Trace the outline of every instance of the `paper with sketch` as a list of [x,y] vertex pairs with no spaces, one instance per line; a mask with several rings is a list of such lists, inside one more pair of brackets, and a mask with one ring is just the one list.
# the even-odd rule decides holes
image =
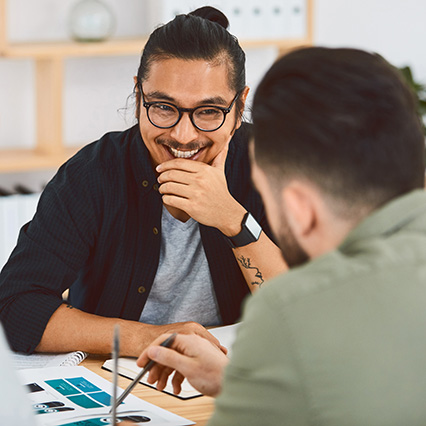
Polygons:
[[[238,327],[239,323],[236,324],[209,329],[209,332],[215,336],[221,343],[224,346],[228,349],[228,357],[230,357],[232,352],[232,345],[235,339],[236,331]],[[118,359],[118,370],[119,374],[130,379],[134,379],[141,369],[136,365],[136,358],[130,358],[124,357]],[[182,384],[182,392],[178,395],[173,394],[173,387],[171,383],[171,376],[165,389],[164,392],[182,399],[187,399],[201,396],[202,394],[192,387],[186,378]],[[102,367],[107,370],[112,371],[112,359],[106,360]],[[147,383],[147,375],[141,381],[141,383],[154,388],[156,387]]]
[[[77,426],[97,426],[109,424],[110,399],[112,392],[112,384],[84,367],[60,367],[36,369],[26,369],[18,371],[23,383],[27,385],[28,392],[40,425],[47,426],[73,425]],[[122,420],[126,419],[136,424],[148,422],[153,426],[190,425],[195,423],[146,402],[130,394],[117,409],[117,417]],[[119,395],[124,391],[118,387],[117,394]]]

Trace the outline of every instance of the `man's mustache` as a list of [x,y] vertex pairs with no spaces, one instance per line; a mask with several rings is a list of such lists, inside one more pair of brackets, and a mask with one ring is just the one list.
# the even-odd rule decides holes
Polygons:
[[210,141],[206,142],[198,141],[193,141],[186,144],[182,144],[174,140],[165,139],[161,138],[158,138],[154,141],[159,145],[164,145],[171,148],[178,150],[187,151],[198,150],[202,148],[208,147],[213,145],[214,144]]

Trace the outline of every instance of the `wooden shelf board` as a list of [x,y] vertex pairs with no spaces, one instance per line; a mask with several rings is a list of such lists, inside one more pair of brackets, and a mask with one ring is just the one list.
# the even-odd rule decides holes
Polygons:
[[[146,43],[147,38],[135,38],[131,39],[114,39],[103,42],[89,42],[85,43],[72,41],[66,42],[19,43],[12,43],[3,48],[0,54],[2,56],[12,58],[24,58],[28,57],[35,58],[40,58],[97,56],[122,55],[140,55]],[[241,40],[241,44],[244,49],[251,48],[259,48],[273,46],[279,49],[291,49],[303,45],[311,45],[308,39],[265,40]]]
[[1,149],[0,154],[0,173],[11,172],[32,171],[46,169],[56,169],[78,151],[79,147],[65,148],[62,152],[55,154],[42,154],[34,150],[24,149]]
[[114,39],[103,42],[77,42],[73,41],[55,42],[25,43],[11,43],[6,46],[1,53],[2,56],[13,58],[31,57],[33,58],[83,56],[127,55],[134,54],[140,54],[147,40],[146,38],[135,38],[131,39]]
[[283,40],[269,39],[271,40],[266,39],[258,40],[242,40],[241,45],[243,49],[254,48],[275,47],[281,50],[289,49],[293,49],[297,47],[308,46],[312,44],[309,39],[302,38],[304,39],[287,39]]

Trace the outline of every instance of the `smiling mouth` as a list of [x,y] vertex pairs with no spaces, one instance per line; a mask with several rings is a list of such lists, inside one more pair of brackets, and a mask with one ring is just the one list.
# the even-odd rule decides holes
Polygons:
[[169,147],[168,146],[169,151],[174,157],[179,158],[183,158],[187,159],[192,157],[198,153],[201,149],[202,148],[200,148],[193,150],[187,151],[179,150]]

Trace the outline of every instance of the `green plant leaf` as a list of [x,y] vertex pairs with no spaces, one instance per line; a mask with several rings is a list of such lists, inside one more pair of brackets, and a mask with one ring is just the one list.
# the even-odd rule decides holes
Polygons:
[[[426,115],[426,86],[419,82],[415,81],[413,74],[409,66],[405,66],[400,68],[397,68],[400,72],[403,78],[409,86],[413,91],[417,99],[418,103],[418,112],[421,118],[424,120]],[[426,136],[426,127],[423,125],[423,131]]]

